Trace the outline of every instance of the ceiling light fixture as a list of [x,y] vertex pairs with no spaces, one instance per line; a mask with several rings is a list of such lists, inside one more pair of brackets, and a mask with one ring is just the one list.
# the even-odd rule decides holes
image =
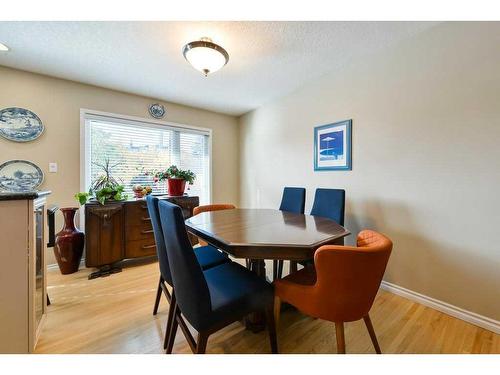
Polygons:
[[229,56],[226,50],[222,47],[212,42],[213,41],[209,38],[204,37],[197,41],[190,42],[183,47],[183,54],[186,60],[196,69],[202,72],[205,76],[222,68],[229,61]]
[[0,52],[5,52],[9,51],[9,47],[2,43],[0,43]]

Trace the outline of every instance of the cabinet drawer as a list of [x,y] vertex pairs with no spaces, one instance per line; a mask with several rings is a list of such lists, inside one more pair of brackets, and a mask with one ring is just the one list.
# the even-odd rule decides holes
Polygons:
[[128,226],[125,230],[126,230],[125,234],[126,242],[130,241],[141,240],[152,240],[154,244],[154,234],[151,222],[143,225]]
[[148,256],[156,255],[156,248],[154,238],[150,239],[130,241],[126,243],[125,256],[127,258],[134,258]]
[[137,202],[130,203],[126,205],[126,213],[125,215],[126,219],[125,223],[126,227],[135,226],[146,225],[150,225],[151,221],[149,215],[146,202],[144,201],[135,201]]

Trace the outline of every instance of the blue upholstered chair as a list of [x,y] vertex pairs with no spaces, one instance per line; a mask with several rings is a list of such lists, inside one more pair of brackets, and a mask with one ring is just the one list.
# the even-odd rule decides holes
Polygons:
[[333,189],[317,188],[315,194],[314,203],[310,215],[317,216],[326,217],[335,221],[342,226],[344,225],[345,203],[345,190],[341,189]]
[[305,188],[291,187],[285,187],[283,191],[282,198],[279,210],[284,211],[298,213],[303,214],[304,212],[306,192]]
[[[169,327],[171,326],[171,322],[174,310],[172,306],[171,295],[168,290],[166,284],[173,286],[171,273],[168,261],[158,208],[159,199],[148,195],[146,199],[149,215],[151,219],[156,245],[156,249],[159,262],[160,275],[155,303],[153,311],[153,315],[157,314],[162,291],[165,295],[170,305],[169,309],[167,327],[167,331],[165,335],[164,348],[166,348]],[[195,249],[193,252],[199,263],[204,270],[230,261],[226,255],[212,246],[203,246]]]
[[172,299],[174,307],[174,316],[167,347],[167,354],[172,352],[177,326],[183,321],[178,319],[181,315],[199,332],[196,342],[189,330],[181,327],[194,353],[204,353],[206,348],[209,335],[253,312],[265,311],[271,342],[272,352],[277,353],[277,345],[273,311],[274,290],[270,284],[242,266],[233,262],[228,262],[204,271],[191,247],[187,234],[181,208],[167,201],[159,201],[159,210],[174,288]]
[[[298,213],[303,214],[305,207],[306,189],[297,187],[285,187],[283,191],[282,198],[279,210],[284,211]],[[282,277],[284,260],[273,260],[273,280],[275,280]]]
[[[345,203],[345,190],[341,189],[335,189],[317,188],[315,194],[313,206],[309,215],[324,217],[331,219],[343,226],[344,225]],[[290,265],[290,272],[292,273],[297,271],[297,262],[291,260]],[[313,261],[299,262],[303,265],[309,264]]]

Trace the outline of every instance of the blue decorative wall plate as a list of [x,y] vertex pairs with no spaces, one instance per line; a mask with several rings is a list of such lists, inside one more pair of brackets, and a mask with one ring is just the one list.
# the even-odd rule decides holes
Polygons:
[[42,134],[44,127],[39,117],[34,113],[26,109],[14,107],[6,108],[0,111],[0,136],[13,141],[20,142],[26,142],[31,141],[37,138]]
[[36,190],[40,186],[43,181],[44,177],[42,170],[32,162],[24,160],[11,160],[0,165],[0,191],[17,192],[23,192]]

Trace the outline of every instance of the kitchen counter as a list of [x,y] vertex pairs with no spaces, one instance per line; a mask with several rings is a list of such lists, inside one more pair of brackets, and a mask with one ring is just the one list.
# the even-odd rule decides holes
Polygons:
[[15,200],[33,200],[40,197],[43,197],[50,194],[52,192],[50,191],[28,191],[24,192],[0,192],[0,201]]

